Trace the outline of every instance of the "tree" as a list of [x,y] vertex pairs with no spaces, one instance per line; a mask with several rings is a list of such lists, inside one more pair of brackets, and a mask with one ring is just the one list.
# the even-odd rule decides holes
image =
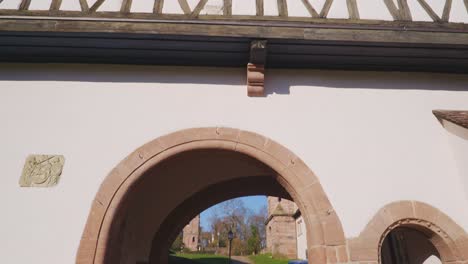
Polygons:
[[266,206],[259,211],[255,213],[247,208],[245,206],[241,199],[232,199],[215,206],[210,217],[211,227],[211,231],[214,235],[214,240],[212,244],[216,247],[226,247],[230,244],[226,236],[231,229],[236,236],[232,242],[232,252],[236,255],[257,254],[266,245],[265,222],[267,218],[267,213]]
[[257,213],[250,215],[248,221],[248,225],[250,226],[254,225],[257,228],[260,240],[260,249],[262,249],[266,247],[266,228],[265,223],[267,219],[268,215],[268,213],[266,205],[265,204]]
[[172,244],[170,249],[173,251],[177,252],[182,250],[185,246],[183,242],[183,240],[182,233],[179,235],[178,235]]
[[255,255],[259,253],[261,249],[261,240],[259,232],[258,227],[254,225],[252,225],[250,226],[251,230],[251,233],[247,243],[248,245],[248,250],[249,254],[255,254]]

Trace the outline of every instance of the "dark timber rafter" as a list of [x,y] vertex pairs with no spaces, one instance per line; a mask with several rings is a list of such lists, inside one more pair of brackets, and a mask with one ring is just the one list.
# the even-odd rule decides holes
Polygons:
[[452,0],[446,0],[446,1],[443,12],[442,19],[443,22],[448,22],[450,17],[450,14],[452,6]]
[[20,6],[19,5],[19,10],[28,10],[31,2],[31,0],[22,0]]
[[223,13],[224,16],[231,16],[232,14],[232,0],[224,0]]
[[359,10],[357,5],[357,1],[355,0],[347,0],[347,5],[350,19],[360,19]]
[[418,0],[418,1],[423,8],[426,12],[431,18],[433,21],[440,22],[441,20],[441,19],[435,12],[428,3],[424,0]]
[[124,14],[126,14],[130,13],[132,2],[132,0],[123,0],[121,6],[120,12]]
[[191,10],[189,5],[187,1],[188,0],[178,0],[179,4],[181,8],[185,15],[186,14],[191,14]]
[[394,19],[395,20],[412,21],[412,17],[411,12],[408,5],[407,0],[398,0],[398,7],[395,5],[394,0],[383,0],[386,5],[389,11]]
[[199,15],[202,10],[203,10],[205,6],[208,1],[209,0],[200,0],[197,5],[194,9],[192,13],[190,14],[195,17]]
[[55,11],[55,12],[60,10],[61,4],[62,4],[62,0],[52,0],[50,7],[50,11]]
[[256,16],[260,17],[263,16],[264,16],[264,0],[256,0]]
[[96,12],[101,5],[106,1],[104,0],[97,0],[91,7],[89,11],[92,12]]
[[163,7],[164,3],[164,0],[155,0],[154,4],[153,13],[156,14],[162,14]]
[[287,1],[285,0],[277,0],[278,10],[279,16],[282,17],[288,17],[288,12]]
[[320,15],[321,18],[325,18],[327,17],[331,7],[333,3],[333,0],[326,0],[326,2],[325,2],[321,12]]
[[87,0],[79,0],[80,2],[80,6],[83,13],[87,13],[89,12],[89,8]]
[[306,8],[312,17],[317,18],[321,17],[320,16],[319,14],[314,7],[310,4],[309,0],[302,0],[303,3]]

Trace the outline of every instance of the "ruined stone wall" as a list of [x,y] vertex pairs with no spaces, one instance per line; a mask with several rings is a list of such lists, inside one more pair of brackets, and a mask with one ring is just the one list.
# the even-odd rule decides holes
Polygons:
[[198,250],[200,235],[200,215],[198,215],[185,226],[183,230],[183,242],[186,248],[190,249],[192,251],[196,251]]

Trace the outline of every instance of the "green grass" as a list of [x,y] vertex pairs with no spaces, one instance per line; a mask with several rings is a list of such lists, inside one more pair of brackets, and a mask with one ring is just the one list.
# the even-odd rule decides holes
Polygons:
[[273,258],[271,254],[265,254],[261,255],[257,255],[248,257],[256,264],[287,264],[289,260],[285,259],[277,258]]
[[172,255],[170,257],[170,264],[228,264],[228,258],[224,256],[213,255],[209,254],[193,254],[182,253],[178,254]]
[[[209,254],[197,254],[181,253],[170,255],[170,259],[169,263],[172,264],[229,264],[228,258],[224,256],[221,256]],[[273,258],[271,254],[266,254],[262,255],[248,256],[252,260],[254,264],[287,264],[289,260],[280,258]]]

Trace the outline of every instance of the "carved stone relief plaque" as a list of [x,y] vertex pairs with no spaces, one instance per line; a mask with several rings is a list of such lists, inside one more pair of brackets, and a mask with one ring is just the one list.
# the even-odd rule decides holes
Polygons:
[[65,160],[64,156],[60,155],[31,155],[27,157],[25,165],[19,183],[21,187],[48,187],[55,186],[58,182],[61,175]]

